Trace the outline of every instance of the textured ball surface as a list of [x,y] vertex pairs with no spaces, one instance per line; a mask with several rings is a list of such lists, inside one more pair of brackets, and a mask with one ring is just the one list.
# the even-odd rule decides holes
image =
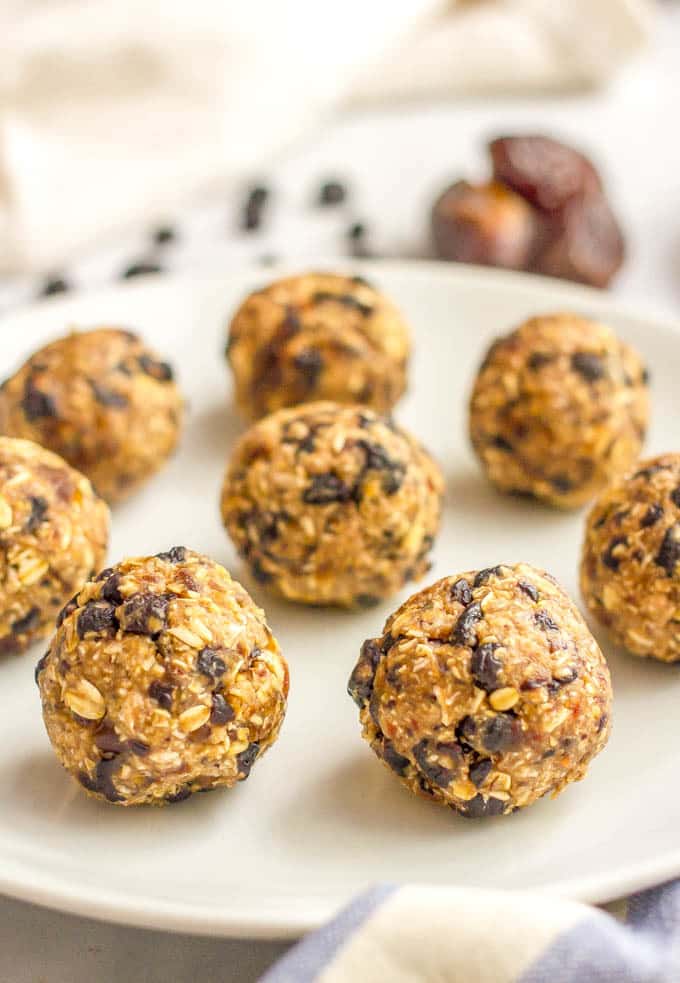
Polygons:
[[364,736],[378,756],[411,791],[449,806],[462,815],[473,818],[510,813],[549,793],[555,795],[571,782],[583,778],[590,760],[603,749],[609,733],[612,692],[609,673],[604,657],[573,602],[550,575],[521,562],[444,578],[408,599],[387,621],[382,636],[366,641],[349,683],[349,692],[359,707]]
[[405,321],[395,306],[363,278],[323,273],[310,273],[279,280],[247,297],[236,313],[230,325],[227,355],[234,375],[237,403],[248,417],[257,418],[281,408],[318,400],[332,400],[342,403],[363,403],[383,412],[390,409],[404,392],[410,347],[409,332]]
[[0,431],[10,436],[30,439],[57,453],[91,480],[98,493],[112,503],[124,498],[158,470],[176,447],[181,426],[183,406],[171,367],[143,344],[137,336],[127,330],[105,327],[60,338],[36,352],[0,389]]
[[35,640],[52,632],[56,615],[67,600],[101,565],[105,559],[109,529],[109,512],[105,503],[95,494],[89,481],[54,454],[29,441],[0,436],[0,652],[20,652]]
[[219,786],[231,786],[247,777],[256,758],[275,741],[285,713],[288,684],[288,669],[261,610],[220,564],[180,546],[155,556],[125,560],[89,581],[62,611],[55,636],[36,673],[48,736],[61,763],[91,795],[122,805],[171,803]]
[[632,653],[668,662],[680,661],[680,454],[667,454],[639,463],[635,472],[606,489],[597,500],[587,518],[581,565],[581,590],[588,608],[598,621],[607,627],[613,639]]
[[280,411],[252,426],[234,449],[222,491],[222,514],[226,527],[241,556],[245,558],[255,578],[290,600],[313,604],[366,606],[390,595],[428,570],[427,556],[439,523],[443,481],[438,467],[426,451],[404,430],[368,409],[323,402]]
[[649,407],[646,370],[636,352],[618,339],[610,327],[570,314],[559,314],[532,318],[492,345],[477,374],[470,403],[469,427],[473,447],[488,477],[501,491],[531,495],[558,507],[575,508],[592,499],[603,487],[632,467],[640,452],[648,423]]

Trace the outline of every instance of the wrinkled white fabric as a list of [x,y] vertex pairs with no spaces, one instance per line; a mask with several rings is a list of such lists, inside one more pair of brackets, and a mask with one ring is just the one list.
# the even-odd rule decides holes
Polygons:
[[270,170],[278,155],[339,105],[347,102],[529,88],[603,81],[645,40],[650,0],[500,0],[475,4],[420,0],[237,0],[6,0],[0,6],[0,271],[41,269],[60,264],[84,247],[114,231],[158,218],[188,197],[218,183],[233,184],[255,170]]

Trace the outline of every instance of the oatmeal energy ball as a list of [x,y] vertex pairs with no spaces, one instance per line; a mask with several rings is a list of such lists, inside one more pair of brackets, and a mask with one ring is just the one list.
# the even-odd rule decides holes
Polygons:
[[680,661],[680,454],[666,454],[640,463],[636,471],[607,488],[596,501],[587,519],[581,566],[581,590],[589,610],[599,622],[606,626],[615,642],[634,654],[669,662]]
[[401,315],[394,305],[363,278],[322,273],[309,273],[277,281],[247,297],[236,313],[230,325],[227,354],[235,379],[237,403],[248,417],[257,418],[280,408],[323,399],[346,403],[363,403],[381,412],[389,410],[401,396],[406,386],[406,371],[410,348],[409,331]]
[[219,786],[231,786],[247,777],[256,758],[275,741],[285,713],[288,684],[288,669],[261,610],[220,564],[180,546],[154,556],[124,560],[87,583],[60,613],[56,635],[36,671],[47,731],[59,760],[89,793],[121,805],[172,803]]
[[391,595],[410,579],[420,577],[428,568],[427,556],[438,526],[443,485],[439,469],[427,452],[407,433],[369,409],[322,402],[279,411],[252,426],[234,450],[222,490],[222,513],[226,529],[256,578],[290,600],[319,605],[365,606]]
[[182,399],[174,382],[172,369],[145,346],[137,336],[126,330],[106,327],[80,333],[73,333],[49,344],[34,354],[0,389],[0,433],[32,440],[56,452],[90,479],[98,492],[111,502],[122,499],[159,469],[174,449],[178,439],[182,415]]
[[382,636],[365,642],[349,683],[349,692],[359,707],[363,734],[376,754],[412,790],[471,818],[505,814],[528,805],[547,793],[558,794],[568,783],[583,778],[590,760],[604,748],[608,737],[612,695],[608,668],[601,652],[572,601],[550,575],[523,563],[464,573],[441,580],[411,597],[387,620]]
[[618,339],[609,327],[572,314],[557,314],[531,318],[491,346],[478,372],[471,399],[469,424],[472,444],[488,477],[501,491],[531,495],[557,507],[576,508],[594,497],[603,487],[630,468],[640,453],[649,416],[646,370],[636,352]]
[[20,652],[35,640],[52,631],[56,615],[65,602],[104,561],[108,541],[109,513],[107,506],[94,492],[89,481],[54,454],[29,441],[0,437],[0,653]]

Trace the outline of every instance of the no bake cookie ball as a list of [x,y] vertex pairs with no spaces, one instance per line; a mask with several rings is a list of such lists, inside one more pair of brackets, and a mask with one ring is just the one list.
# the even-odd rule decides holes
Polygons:
[[279,280],[247,297],[236,313],[230,325],[227,356],[233,372],[238,405],[249,418],[257,418],[281,408],[318,400],[366,404],[382,412],[389,410],[404,392],[410,346],[409,331],[396,306],[363,278],[322,273],[310,273]]
[[387,620],[382,636],[366,641],[349,682],[349,692],[359,707],[364,737],[384,764],[399,776],[408,789],[473,818],[506,814],[529,805],[548,792],[555,796],[571,782],[583,778],[590,760],[603,749],[608,737],[612,695],[608,668],[601,652],[572,601],[550,575],[521,562],[447,577],[414,595]]
[[105,560],[109,528],[109,512],[105,503],[95,494],[89,481],[54,454],[29,441],[0,437],[0,653],[21,652],[32,642],[53,630],[55,616],[68,599]]
[[177,547],[155,556],[125,560],[89,581],[63,610],[50,648],[38,665],[36,673],[47,731],[60,762],[91,795],[122,805],[173,803],[219,786],[231,786],[247,777],[256,759],[275,741],[285,713],[288,684],[288,669],[261,610],[220,564],[187,549]]
[[124,498],[160,468],[177,444],[182,419],[182,401],[170,366],[144,345],[136,335],[126,330],[104,327],[63,337],[38,350],[0,389],[0,433],[32,440],[56,452],[91,480],[98,493],[111,503]]
[[406,432],[369,409],[322,402],[279,411],[252,426],[234,450],[222,490],[222,515],[229,534],[256,579],[290,600],[319,605],[367,606],[393,594],[408,580],[420,577],[428,568],[427,556],[438,526],[443,486],[440,470],[426,451]]
[[680,661],[680,454],[667,454],[639,463],[636,470],[629,476],[616,482],[601,494],[588,515],[581,564],[581,589],[586,605],[595,618],[608,629],[615,642],[634,654],[669,662]]
[[471,396],[469,426],[473,447],[488,477],[501,491],[530,495],[563,509],[578,507],[594,497],[608,483],[627,471],[637,459],[643,443],[649,412],[646,370],[637,353],[606,326],[572,314],[557,314],[531,318],[491,346],[479,370]]

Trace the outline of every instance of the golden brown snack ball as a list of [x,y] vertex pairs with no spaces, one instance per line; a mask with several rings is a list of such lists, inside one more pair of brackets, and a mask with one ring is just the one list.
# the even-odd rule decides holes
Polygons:
[[635,471],[606,489],[598,498],[588,516],[581,560],[581,590],[588,609],[600,623],[606,626],[615,642],[634,654],[668,662],[680,661],[680,454],[666,454],[639,463]]
[[176,446],[181,426],[183,405],[170,365],[162,360],[133,333],[119,328],[104,327],[60,338],[36,352],[0,389],[0,433],[32,440],[54,451],[87,476],[101,495],[111,503],[127,496],[160,468]]
[[0,653],[21,652],[34,641],[52,631],[56,615],[65,602],[105,560],[109,529],[109,511],[104,501],[95,494],[89,481],[54,454],[29,441],[0,437]]
[[319,273],[309,273],[279,280],[249,295],[237,311],[230,325],[227,354],[234,376],[238,406],[249,418],[257,418],[281,408],[318,400],[366,404],[381,412],[388,411],[404,393],[410,346],[409,330],[402,316],[392,302],[361,277]]
[[349,692],[359,707],[364,737],[384,764],[398,775],[407,788],[470,818],[506,814],[529,805],[545,794],[556,795],[571,782],[583,778],[590,760],[603,749],[608,738],[612,696],[609,672],[604,657],[573,602],[551,576],[527,564],[519,563],[463,573],[443,579],[411,597],[387,620],[382,636],[365,642],[349,683]]
[[289,600],[317,605],[368,606],[398,591],[407,580],[420,577],[429,567],[427,557],[438,526],[443,488],[441,473],[432,458],[407,432],[367,408],[321,402],[279,411],[252,426],[234,449],[222,490],[222,514],[227,531],[255,578]]
[[639,456],[648,422],[649,410],[646,369],[634,349],[621,341],[609,327],[573,314],[557,314],[531,318],[491,346],[477,374],[470,403],[469,429],[473,447],[489,479],[503,492],[531,495],[556,507],[575,508],[590,500],[611,481],[627,471]]
[[60,614],[57,632],[36,673],[48,736],[61,763],[90,794],[120,805],[173,803],[219,786],[231,786],[247,778],[256,759],[275,741],[286,710],[288,670],[264,614],[220,564],[180,546],[158,555],[124,560],[87,583]]

